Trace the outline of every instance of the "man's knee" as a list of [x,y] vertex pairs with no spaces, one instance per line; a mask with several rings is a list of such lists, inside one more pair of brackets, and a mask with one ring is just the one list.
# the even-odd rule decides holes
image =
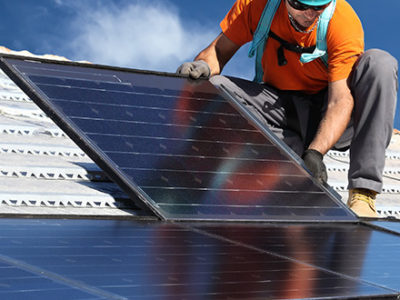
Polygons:
[[361,68],[363,73],[367,72],[368,77],[373,77],[383,82],[392,81],[397,83],[398,63],[396,59],[392,55],[387,52],[383,50],[377,49],[371,49],[362,54],[356,66],[357,71],[361,71],[358,69]]

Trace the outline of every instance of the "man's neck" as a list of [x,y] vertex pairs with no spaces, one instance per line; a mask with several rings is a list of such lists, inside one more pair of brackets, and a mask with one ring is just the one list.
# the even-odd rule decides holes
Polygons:
[[292,15],[288,12],[288,16],[292,27],[298,32],[305,33],[311,33],[315,28],[318,22],[315,22],[313,26],[312,26],[308,31],[307,28],[299,24]]

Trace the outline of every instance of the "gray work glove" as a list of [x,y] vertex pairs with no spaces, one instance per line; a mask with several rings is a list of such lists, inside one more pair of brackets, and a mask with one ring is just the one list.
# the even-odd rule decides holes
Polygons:
[[202,60],[201,60],[196,61],[183,63],[177,70],[176,73],[182,75],[188,76],[193,79],[197,79],[201,77],[209,78],[211,74],[211,70],[209,66],[206,62]]
[[327,174],[326,167],[323,161],[323,156],[319,151],[311,149],[307,149],[302,156],[302,157],[306,166],[311,172],[314,178],[322,184],[327,182]]

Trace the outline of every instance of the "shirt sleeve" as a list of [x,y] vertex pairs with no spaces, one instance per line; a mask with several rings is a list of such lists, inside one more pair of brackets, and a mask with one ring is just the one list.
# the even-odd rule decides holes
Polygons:
[[358,57],[364,52],[364,34],[361,22],[355,12],[347,3],[343,1],[345,7],[341,10],[339,15],[334,15],[328,30],[327,38],[329,62],[328,73],[328,81],[332,82],[348,78]]
[[240,46],[244,45],[245,43],[249,42],[253,39],[253,35],[252,24],[250,24],[252,17],[251,19],[252,0],[237,0],[233,6],[225,17],[220,24],[222,31],[231,41]]

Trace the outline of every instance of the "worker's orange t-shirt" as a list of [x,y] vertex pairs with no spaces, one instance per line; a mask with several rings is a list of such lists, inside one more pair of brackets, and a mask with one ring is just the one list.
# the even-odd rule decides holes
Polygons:
[[[300,62],[300,54],[285,49],[285,56],[288,62],[285,66],[278,66],[277,50],[280,46],[279,42],[271,38],[268,39],[262,62],[264,73],[263,81],[281,90],[295,90],[314,93],[326,88],[328,82],[332,82],[347,78],[350,74],[352,68],[358,57],[364,50],[364,34],[360,20],[349,4],[344,0],[337,0],[336,9],[328,27],[327,36],[328,56],[329,58],[327,68],[320,58],[305,64]],[[240,46],[252,40],[262,13],[268,0],[237,0],[234,5],[220,25],[223,32],[231,41]],[[271,25],[271,30],[281,38],[291,43],[306,47],[310,47],[316,45],[316,28],[309,34],[297,32],[290,23],[286,6],[286,1],[282,0]]]

